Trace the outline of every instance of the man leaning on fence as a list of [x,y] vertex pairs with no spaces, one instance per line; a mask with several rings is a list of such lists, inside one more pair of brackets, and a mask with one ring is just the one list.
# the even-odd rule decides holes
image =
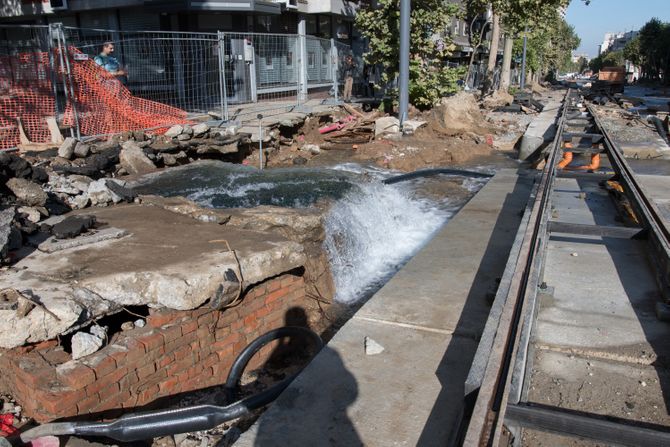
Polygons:
[[355,72],[356,66],[352,56],[348,55],[345,59],[343,69],[344,79],[345,79],[344,83],[343,100],[346,101],[350,101],[352,93],[353,83],[353,77]]
[[114,51],[114,44],[111,42],[106,42],[102,45],[100,54],[94,58],[95,63],[117,78],[121,83],[125,84],[127,80],[126,76],[127,72],[121,69],[119,61],[111,55]]

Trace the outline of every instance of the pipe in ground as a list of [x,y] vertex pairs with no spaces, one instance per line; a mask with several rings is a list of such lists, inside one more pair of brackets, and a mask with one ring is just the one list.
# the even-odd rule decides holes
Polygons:
[[[275,400],[297,375],[296,374],[278,383],[264,391],[225,406],[211,405],[201,405],[182,408],[129,414],[110,422],[68,422],[45,424],[26,431],[20,435],[22,441],[27,443],[34,439],[45,436],[57,436],[68,435],[106,437],[123,442],[129,442],[177,434],[211,429],[227,421],[238,418]],[[239,354],[229,372],[225,387],[229,397],[235,396],[240,379],[249,361],[262,347],[275,340],[286,337],[301,336],[309,340],[317,353],[323,346],[323,342],[317,334],[308,329],[300,327],[282,327],[271,331],[257,338]]]
[[383,183],[389,185],[417,178],[432,176],[441,174],[463,176],[477,178],[490,178],[494,175],[467,170],[444,168],[431,168],[429,169],[425,169],[419,170],[409,173],[396,176],[383,180]]

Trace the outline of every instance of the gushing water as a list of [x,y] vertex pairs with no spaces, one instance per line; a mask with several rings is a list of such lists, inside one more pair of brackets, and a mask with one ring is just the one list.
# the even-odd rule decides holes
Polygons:
[[341,302],[352,303],[363,299],[371,294],[432,236],[448,219],[452,213],[439,208],[425,200],[413,199],[408,192],[399,187],[387,186],[377,182],[371,182],[358,185],[332,206],[326,217],[326,239],[324,244],[328,254],[336,287],[336,299]]
[[447,193],[417,194],[433,187],[445,179],[418,180],[390,185],[383,185],[380,180],[393,174],[384,170],[347,163],[331,168],[309,169],[276,169],[263,171],[227,164],[201,164],[168,171],[162,175],[139,184],[135,189],[141,193],[156,193],[167,196],[182,195],[204,206],[216,208],[245,207],[268,205],[295,207],[308,207],[323,199],[328,199],[332,203],[325,216],[326,237],[324,247],[328,254],[336,289],[336,300],[345,303],[354,303],[365,299],[371,295],[439,230],[449,219],[486,181],[479,179],[464,179],[461,184],[463,193],[458,197],[452,197]]

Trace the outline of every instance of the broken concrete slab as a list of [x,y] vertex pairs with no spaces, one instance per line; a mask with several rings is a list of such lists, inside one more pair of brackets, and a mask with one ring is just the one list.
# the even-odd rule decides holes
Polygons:
[[20,241],[21,237],[20,231],[15,227],[13,225],[13,221],[16,213],[14,207],[10,207],[0,211],[0,260],[6,260],[10,250],[14,249]]
[[11,178],[6,183],[7,188],[14,194],[21,203],[30,206],[44,206],[48,198],[47,194],[40,185],[28,180],[20,178]]
[[388,116],[386,117],[382,117],[375,120],[375,137],[382,135],[386,133],[398,133],[400,130],[400,123],[397,117]]
[[[95,242],[50,253],[39,251],[26,254],[0,278],[0,288],[17,288],[43,305],[35,308],[23,320],[0,311],[0,318],[10,323],[0,327],[0,347],[9,348],[49,339],[102,316],[119,310],[123,306],[135,305],[182,310],[194,309],[209,301],[220,303],[239,290],[236,272],[240,273],[243,288],[305,265],[307,259],[302,245],[277,235],[244,230],[201,221],[158,207],[133,204],[87,210],[86,214],[95,215],[98,221],[128,233],[127,237]],[[228,251],[226,241],[235,252]]]
[[156,167],[150,159],[146,155],[142,149],[133,141],[128,141],[123,143],[121,152],[119,156],[119,160],[122,167],[130,174],[143,174],[155,171]]
[[72,158],[74,153],[74,149],[78,142],[75,138],[67,137],[61,145],[58,150],[58,156],[68,160]]
[[55,237],[50,237],[38,245],[38,250],[48,253],[52,253],[71,248],[79,247],[90,244],[114,239],[118,239],[129,234],[124,230],[111,227],[87,233],[72,239],[59,239]]

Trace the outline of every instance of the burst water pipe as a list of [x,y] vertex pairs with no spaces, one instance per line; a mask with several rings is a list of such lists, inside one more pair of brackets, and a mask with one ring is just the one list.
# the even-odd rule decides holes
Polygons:
[[472,171],[447,168],[431,168],[429,169],[423,169],[412,172],[411,173],[403,174],[382,180],[382,183],[387,184],[393,184],[412,179],[442,174],[463,176],[479,178],[490,178],[494,175]]
[[[128,414],[109,422],[60,422],[44,424],[26,431],[20,435],[21,442],[27,443],[34,439],[45,436],[60,436],[67,435],[105,437],[124,442],[129,442],[177,434],[211,429],[227,421],[238,418],[275,400],[292,381],[299,372],[261,392],[226,405],[200,405],[181,408]],[[315,350],[315,355],[323,346],[323,342],[317,334],[307,328],[287,326],[272,330],[252,341],[236,358],[229,372],[225,385],[227,402],[236,398],[239,381],[249,361],[262,347],[273,341],[281,338],[298,336],[306,338]]]

